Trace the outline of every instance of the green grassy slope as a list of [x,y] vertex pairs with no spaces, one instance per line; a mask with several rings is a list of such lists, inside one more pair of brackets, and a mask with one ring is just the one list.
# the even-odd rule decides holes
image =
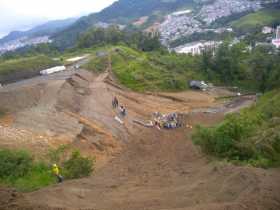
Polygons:
[[[180,55],[156,52],[148,53],[134,50],[134,49],[122,46],[110,48],[112,60],[112,69],[117,78],[119,79],[120,83],[129,88],[136,91],[174,91],[183,90],[188,88],[188,81],[192,79],[202,79],[202,76],[199,72],[195,70],[197,60],[196,57],[189,57],[184,55]],[[93,59],[85,68],[99,72],[107,65],[108,60],[103,57],[94,57]]]
[[9,60],[4,61],[0,62],[0,83],[8,83],[17,81],[23,79],[29,78],[34,76],[39,75],[40,70],[41,70],[58,65],[60,65],[60,62],[52,60],[52,59],[46,56],[35,56],[33,57],[21,58]]
[[275,23],[276,22],[280,22],[280,9],[263,9],[263,10],[253,13],[247,15],[235,21],[231,22],[231,25],[236,29],[240,31],[248,31],[254,29],[254,28],[263,26],[267,25],[271,25]]
[[199,127],[196,130],[193,136],[194,142],[200,146],[204,152],[221,158],[225,158],[233,162],[250,164],[254,166],[263,167],[280,166],[280,94],[278,89],[265,94],[257,103],[257,104],[249,108],[245,109],[239,114],[229,114],[223,122],[211,128]]

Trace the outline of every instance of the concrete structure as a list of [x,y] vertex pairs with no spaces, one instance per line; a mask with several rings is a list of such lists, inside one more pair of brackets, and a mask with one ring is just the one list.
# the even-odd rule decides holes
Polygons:
[[64,66],[57,66],[52,68],[51,68],[40,71],[40,74],[43,75],[47,75],[62,71],[65,71],[66,69],[66,67]]
[[199,55],[205,50],[213,50],[219,46],[222,42],[208,41],[206,42],[195,42],[189,43],[185,45],[175,48],[175,52],[180,53],[190,54],[195,55]]
[[280,39],[280,26],[278,26],[276,30],[276,39]]
[[264,28],[263,26],[262,33],[265,34],[269,34],[273,33],[273,28],[266,26]]
[[276,30],[276,35],[275,39],[272,40],[272,44],[277,48],[280,48],[280,26],[278,26]]

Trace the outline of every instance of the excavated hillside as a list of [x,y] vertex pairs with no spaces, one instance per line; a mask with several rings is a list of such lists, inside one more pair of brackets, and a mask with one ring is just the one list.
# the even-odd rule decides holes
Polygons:
[[[53,209],[139,210],[218,210],[223,209],[276,210],[280,209],[280,169],[272,169],[268,170],[242,166],[236,166],[216,160],[211,160],[203,154],[193,144],[191,140],[191,127],[197,124],[212,125],[222,120],[225,113],[235,111],[244,106],[252,103],[252,98],[245,97],[226,106],[220,102],[216,102],[215,97],[220,96],[220,92],[206,92],[188,91],[180,93],[169,93],[143,94],[132,92],[118,85],[110,76],[108,72],[97,75],[92,74],[84,70],[61,72],[53,76],[41,77],[4,87],[0,91],[0,107],[7,110],[7,114],[0,120],[1,129],[0,142],[1,147],[20,148],[24,147],[34,152],[43,153],[50,147],[55,147],[67,143],[81,150],[85,154],[97,157],[97,171],[90,177],[78,180],[68,181],[30,193],[21,194],[6,188],[0,189],[0,209]],[[168,113],[175,112],[179,113],[183,120],[182,127],[176,129],[168,130],[146,127],[134,122],[135,120],[148,121],[154,112]],[[119,103],[127,108],[127,115],[123,120],[123,124],[114,119],[118,114],[118,110],[112,109],[111,103],[114,96],[119,99]]]

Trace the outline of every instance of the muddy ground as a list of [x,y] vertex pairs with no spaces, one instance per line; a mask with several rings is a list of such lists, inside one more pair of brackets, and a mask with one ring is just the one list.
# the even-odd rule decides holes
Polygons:
[[[27,82],[17,83],[0,89],[0,107],[8,111],[5,116],[0,119],[0,146],[11,148],[27,148],[37,155],[41,155],[47,152],[50,147],[57,147],[62,144],[69,144],[81,150],[83,154],[96,156],[98,165],[96,171],[91,177],[79,180],[69,181],[31,193],[21,194],[6,188],[0,189],[0,209],[70,209],[123,210],[197,210],[242,209],[257,210],[280,209],[280,169],[271,169],[267,170],[248,167],[234,166],[225,162],[211,159],[200,152],[199,148],[195,147],[191,140],[192,129],[185,127],[186,124],[194,126],[197,124],[212,125],[222,120],[227,112],[238,111],[238,107],[248,106],[254,102],[254,98],[246,97],[227,103],[215,100],[221,93],[189,91],[178,93],[141,94],[132,92],[120,86],[110,77],[109,73],[94,75],[84,70],[78,70],[52,76],[32,79]],[[184,127],[172,130],[159,130],[155,128],[148,128],[132,122],[136,119],[141,120],[150,120],[152,113],[157,111],[164,113],[177,112],[184,114]],[[112,109],[111,100],[116,95],[121,103],[127,108],[128,113],[123,125],[114,119],[119,111]]]

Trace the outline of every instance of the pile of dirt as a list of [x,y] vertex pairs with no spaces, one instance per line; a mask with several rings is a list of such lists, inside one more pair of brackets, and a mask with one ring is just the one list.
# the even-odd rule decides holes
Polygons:
[[93,80],[93,75],[86,71],[81,71],[78,73],[74,73],[71,77],[67,79],[60,89],[58,93],[56,107],[56,109],[60,111],[65,110],[67,110],[72,112],[79,113],[81,110],[81,105],[85,97],[90,95],[91,91],[89,87],[90,84]]
[[84,98],[90,94],[89,84],[94,77],[87,71],[80,70],[73,72],[68,71],[68,75],[64,72],[61,78],[57,73],[57,79],[53,79],[53,75],[36,78],[6,86],[0,90],[0,108],[7,110],[7,114],[0,119],[0,146],[11,148],[13,145],[22,148],[27,148],[32,151],[46,151],[51,147],[56,147],[65,143],[69,144],[75,140],[77,135],[81,132],[82,126],[77,119],[65,113],[67,111],[71,111],[78,112],[82,103]]

